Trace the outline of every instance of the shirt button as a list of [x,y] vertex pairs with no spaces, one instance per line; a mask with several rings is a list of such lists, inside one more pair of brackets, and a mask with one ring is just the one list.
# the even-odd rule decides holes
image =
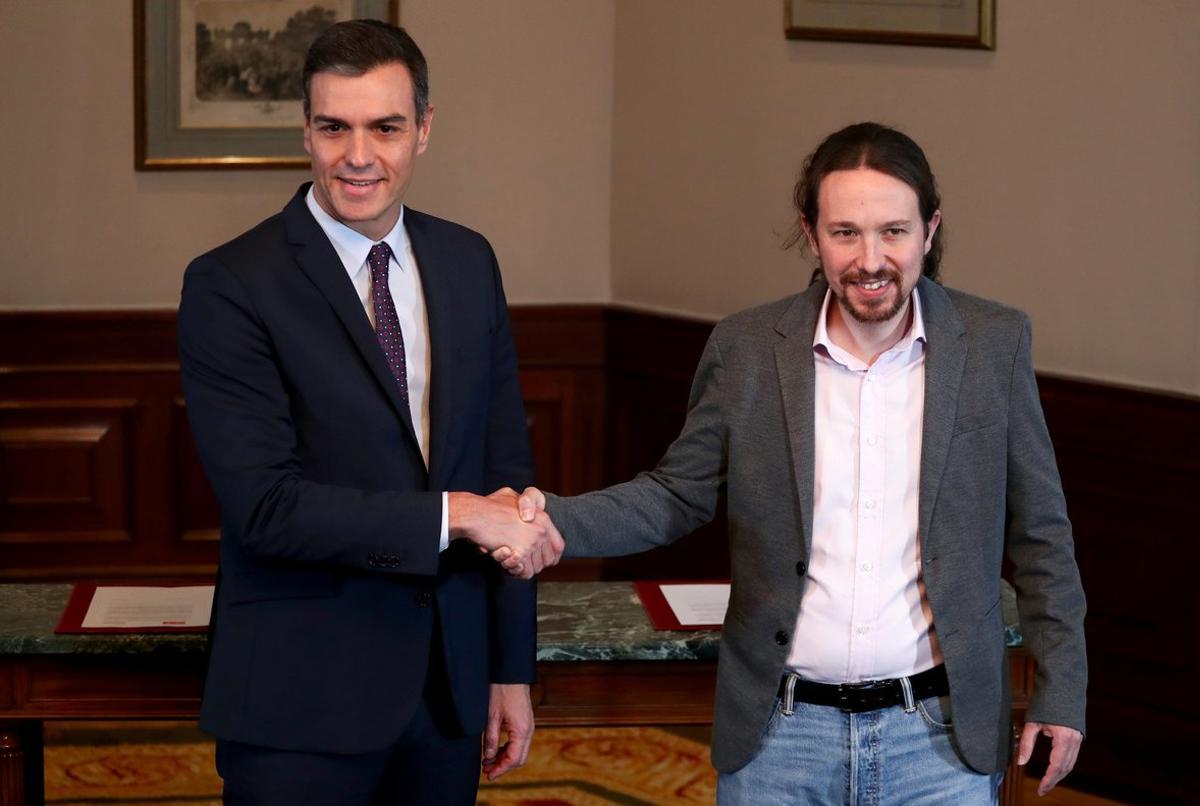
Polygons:
[[432,601],[432,597],[430,593],[424,591],[417,594],[416,599],[418,606],[424,608],[429,607]]
[[800,561],[796,563],[796,573],[800,576],[804,576],[807,570],[807,566],[804,561]]
[[856,628],[856,632],[861,635],[867,634],[870,630],[869,626],[865,625],[860,625]]
[[874,500],[869,499],[864,502],[864,507],[867,509],[873,509],[875,505]]
[[869,562],[861,564],[861,570],[869,573],[872,569],[873,565]]
[[777,645],[782,646],[786,646],[788,643],[788,634],[784,631],[780,630],[775,634],[774,638]]
[[868,445],[875,445],[878,441],[876,435],[870,435],[866,440]]

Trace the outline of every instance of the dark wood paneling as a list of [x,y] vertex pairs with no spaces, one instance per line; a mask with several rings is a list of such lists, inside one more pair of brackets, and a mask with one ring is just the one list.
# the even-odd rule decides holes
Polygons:
[[[606,337],[609,392],[609,483],[624,481],[655,466],[684,424],[693,373],[712,329],[713,323],[617,308],[608,313]],[[670,545],[630,557],[613,558],[602,560],[602,578],[615,580],[679,578],[716,579],[729,578],[728,539],[723,505],[712,523]]]
[[1088,600],[1087,633],[1089,660],[1089,735],[1074,775],[1078,784],[1124,797],[1137,792],[1167,801],[1200,788],[1200,776],[1192,757],[1200,742],[1200,704],[1191,695],[1200,674],[1200,546],[1192,496],[1200,475],[1200,400],[1045,376],[1040,378],[1042,400],[1057,455],[1075,536],[1077,559]]
[[72,311],[0,312],[0,368],[33,368],[41,366],[73,367],[83,371],[95,371],[106,366],[135,367],[177,367],[174,310],[100,311]]
[[[172,312],[119,312],[0,313],[0,579],[56,579],[211,574],[216,560],[217,506],[196,458],[179,389]],[[1073,781],[1097,791],[1169,799],[1200,787],[1200,778],[1187,753],[1200,744],[1200,707],[1188,694],[1200,675],[1200,548],[1191,505],[1192,488],[1200,478],[1200,400],[1044,375],[1040,378],[1043,401],[1076,534],[1077,555],[1089,600],[1088,635],[1091,678],[1089,735]],[[568,495],[620,481],[654,465],[684,422],[690,379],[712,325],[704,322],[595,305],[514,307],[511,315],[540,486]],[[669,547],[626,559],[564,562],[548,575],[560,579],[707,578],[728,573],[724,524],[718,523]]]
[[538,668],[539,678],[531,693],[538,725],[620,725],[711,724],[715,688],[716,664],[708,661],[600,662],[541,663]]
[[[0,579],[55,579],[211,575],[215,570],[220,509],[200,465],[179,386],[173,311],[53,312],[0,313]],[[604,307],[581,305],[514,308],[512,316],[539,485],[568,494],[603,486],[605,475]],[[586,561],[555,571],[563,579],[597,578],[596,564]]]
[[605,305],[547,305],[543,306],[517,306],[510,309],[513,336],[522,369],[553,367],[573,369],[602,368],[605,364],[604,324],[606,312]]
[[134,400],[77,400],[67,401],[22,399],[0,401],[0,543],[61,544],[131,541],[129,516],[129,475],[126,470],[132,459]]

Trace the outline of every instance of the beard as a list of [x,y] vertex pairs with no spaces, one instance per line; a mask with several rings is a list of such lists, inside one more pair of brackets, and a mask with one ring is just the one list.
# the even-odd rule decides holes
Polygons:
[[[849,272],[841,277],[840,289],[834,287],[834,295],[843,311],[859,322],[868,324],[889,321],[900,313],[905,307],[911,295],[911,289],[905,290],[902,284],[902,275],[897,271],[887,269],[876,272]],[[889,294],[877,300],[851,300],[845,289],[850,286],[880,280],[890,281]]]

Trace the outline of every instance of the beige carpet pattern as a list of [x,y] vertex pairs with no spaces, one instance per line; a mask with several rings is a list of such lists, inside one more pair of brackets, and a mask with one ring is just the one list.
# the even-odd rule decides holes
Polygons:
[[[716,781],[705,742],[657,728],[539,728],[526,766],[493,783],[481,782],[478,803],[487,806],[588,806],[660,804],[712,804]],[[46,802],[58,806],[96,806],[103,804],[206,806],[220,803],[220,780],[215,771],[213,744],[188,723],[50,723],[45,734]]]
[[[494,783],[481,782],[478,803],[484,806],[638,806],[665,804],[712,804],[715,798],[716,776],[708,761],[708,728],[542,728],[537,731],[527,765]],[[213,743],[190,722],[76,722],[46,724],[46,803],[55,806],[141,806],[220,806],[221,782],[215,771]],[[1024,779],[1025,803],[1041,806],[1110,806],[1114,801],[1059,787],[1042,800],[1035,795],[1036,782],[1032,777]]]

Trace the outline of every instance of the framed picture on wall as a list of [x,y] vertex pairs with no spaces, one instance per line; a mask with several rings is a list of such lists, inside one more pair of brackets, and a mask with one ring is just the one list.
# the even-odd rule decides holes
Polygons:
[[366,17],[398,22],[398,0],[134,0],[135,170],[303,168],[310,164],[302,143],[302,66],[309,45],[325,28],[337,21]]
[[995,48],[995,0],[786,0],[786,34],[787,38],[988,49]]

